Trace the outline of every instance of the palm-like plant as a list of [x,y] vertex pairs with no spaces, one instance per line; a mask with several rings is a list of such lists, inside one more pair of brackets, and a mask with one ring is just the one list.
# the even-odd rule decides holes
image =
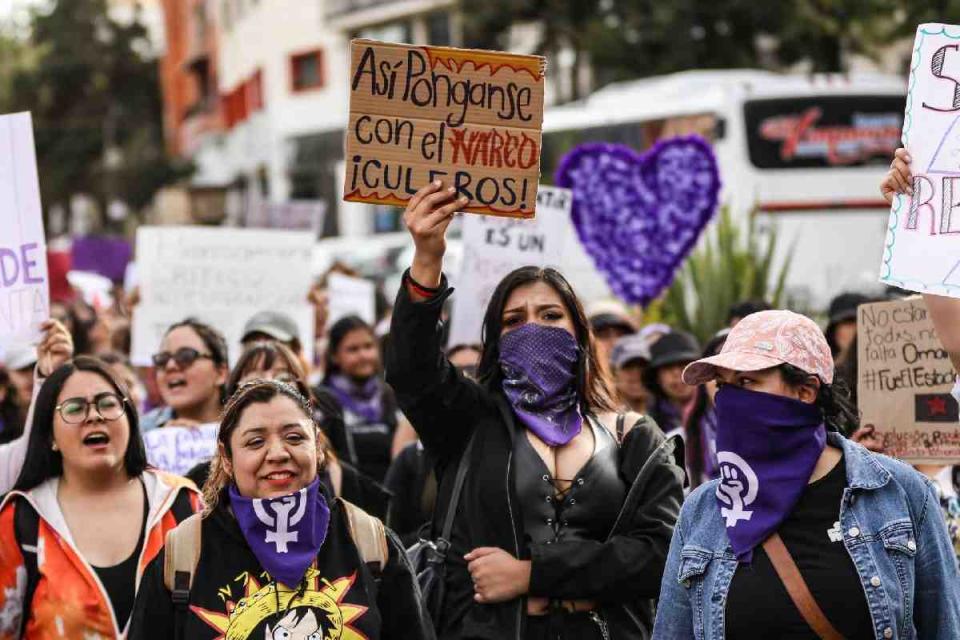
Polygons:
[[771,229],[764,240],[756,228],[755,217],[749,214],[745,228],[735,222],[728,208],[723,206],[716,222],[678,272],[674,281],[662,299],[656,303],[661,308],[648,310],[647,317],[658,316],[676,328],[692,333],[704,343],[727,324],[727,313],[734,303],[744,300],[765,300],[778,309],[784,302],[784,286],[793,254],[792,246],[775,276],[773,263],[777,237],[776,229]]

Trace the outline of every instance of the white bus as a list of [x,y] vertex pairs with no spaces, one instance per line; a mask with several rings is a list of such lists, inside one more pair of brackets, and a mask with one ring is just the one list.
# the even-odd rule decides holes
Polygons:
[[800,307],[824,308],[832,296],[844,290],[881,291],[878,276],[888,211],[878,187],[900,138],[906,80],[897,76],[859,75],[798,76],[751,70],[690,71],[611,85],[578,102],[545,110],[542,163],[543,182],[551,183],[559,160],[575,144],[591,141],[624,143],[641,152],[660,138],[697,132],[714,144],[723,182],[722,201],[743,217],[756,211],[764,228],[768,222],[778,227],[780,260],[792,244],[796,248],[787,284],[788,293]]

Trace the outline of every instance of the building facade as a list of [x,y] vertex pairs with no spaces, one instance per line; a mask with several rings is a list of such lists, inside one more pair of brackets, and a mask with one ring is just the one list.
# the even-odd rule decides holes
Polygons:
[[164,0],[166,44],[162,65],[166,132],[169,151],[195,161],[194,189],[202,188],[209,200],[218,188],[223,194],[223,219],[242,226],[252,211],[266,203],[320,199],[326,206],[321,235],[361,235],[398,229],[398,212],[391,208],[342,202],[344,132],[349,113],[349,39],[359,37],[423,44],[457,44],[459,28],[454,0]]

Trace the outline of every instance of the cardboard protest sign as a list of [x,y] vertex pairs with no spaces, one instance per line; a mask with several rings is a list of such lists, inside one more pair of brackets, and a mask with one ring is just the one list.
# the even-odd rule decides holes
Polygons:
[[471,201],[464,211],[512,217],[534,217],[538,182],[546,63],[543,57],[487,51],[386,43],[355,39],[351,44],[351,95],[345,154],[346,164],[344,200],[402,206],[421,188],[437,178]]
[[328,312],[327,319],[328,327],[333,325],[337,320],[350,315],[356,315],[372,326],[376,323],[375,302],[375,284],[365,279],[347,276],[339,273],[330,273],[327,282]]
[[908,83],[902,142],[912,157],[913,196],[899,195],[895,197],[891,211],[881,267],[880,281],[913,291],[960,297],[960,123],[960,26],[937,24],[923,24],[918,27]]
[[150,357],[159,347],[163,334],[170,325],[192,316],[210,324],[224,333],[229,345],[231,362],[240,356],[240,340],[245,323],[257,312],[269,310],[287,313],[300,329],[300,341],[309,360],[312,356],[314,320],[314,309],[306,300],[312,281],[311,261],[314,240],[312,233],[271,230],[253,230],[207,227],[144,227],[137,230],[137,272],[142,300],[134,310],[132,337],[132,361],[139,365],[150,365]]
[[40,324],[49,317],[49,291],[45,241],[41,203],[32,129],[32,121],[29,112],[0,116],[0,344],[37,342],[40,338]]
[[466,217],[463,222],[462,240],[464,252],[452,308],[449,346],[480,343],[482,320],[490,297],[497,284],[510,272],[520,267],[530,265],[559,267],[564,255],[564,250],[572,236],[572,227],[570,222],[571,194],[569,190],[540,185],[538,196],[538,214],[535,220],[500,219],[476,216]]
[[858,309],[858,400],[862,425],[875,427],[887,454],[912,462],[953,463],[960,461],[960,420],[957,403],[950,394],[955,376],[948,354],[942,348],[921,298],[915,298],[863,305]]

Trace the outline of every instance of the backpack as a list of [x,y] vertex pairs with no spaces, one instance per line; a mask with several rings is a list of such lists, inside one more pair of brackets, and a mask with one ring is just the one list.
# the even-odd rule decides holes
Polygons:
[[[202,513],[195,513],[166,534],[163,578],[165,586],[170,591],[175,610],[175,631],[178,640],[182,637],[192,582],[199,560],[201,549],[201,535]],[[345,510],[351,537],[363,561],[378,581],[387,563],[389,551],[385,527],[380,520],[345,500],[338,498]]]

